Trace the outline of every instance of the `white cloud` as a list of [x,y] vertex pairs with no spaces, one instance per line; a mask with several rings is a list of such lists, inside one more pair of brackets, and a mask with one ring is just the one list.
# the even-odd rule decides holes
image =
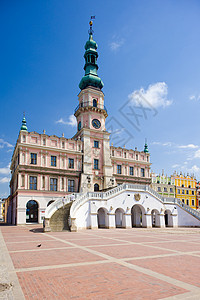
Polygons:
[[11,180],[10,179],[9,177],[2,177],[4,178],[0,178],[0,183],[7,183]]
[[192,102],[193,100],[196,101],[200,100],[200,94],[198,95],[191,95],[189,98]]
[[115,52],[116,51],[124,44],[124,40],[122,39],[116,38],[114,35],[114,38],[117,39],[109,44],[111,51]]
[[171,147],[172,146],[172,142],[163,142],[165,143],[157,142],[153,142],[152,145],[158,145],[166,147],[167,145],[167,147]]
[[155,108],[162,107],[166,107],[171,105],[172,101],[167,99],[168,91],[168,87],[166,83],[164,82],[157,82],[157,83],[149,85],[147,89],[141,88],[140,90],[136,90],[133,92],[128,96],[132,103],[137,106],[141,105],[144,107],[150,107],[150,106]]
[[198,166],[194,165],[189,169],[188,170],[189,172],[194,173],[199,173],[200,172],[200,168]]
[[68,121],[64,121],[63,118],[61,118],[57,121],[55,122],[58,124],[69,125],[73,127],[76,127],[77,125],[77,121],[75,116],[74,115],[70,115]]
[[172,168],[176,168],[180,166],[179,164],[174,164],[172,167]]
[[198,146],[193,144],[190,144],[186,145],[179,145],[178,148],[187,149],[194,149],[198,148]]
[[3,139],[0,139],[0,148],[9,147],[7,148],[15,147],[13,145]]
[[200,149],[196,151],[194,155],[194,158],[200,158]]
[[0,169],[0,174],[8,175],[10,172],[10,163],[7,167],[1,168]]

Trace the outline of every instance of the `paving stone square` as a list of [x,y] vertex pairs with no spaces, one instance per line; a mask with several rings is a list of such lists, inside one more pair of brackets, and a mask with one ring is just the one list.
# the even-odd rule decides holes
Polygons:
[[[200,299],[200,236],[198,228],[185,228],[147,229],[143,228],[87,230],[76,232],[56,232],[42,233],[42,228],[38,225],[24,225],[22,226],[1,226],[0,230],[2,271],[0,275],[1,282],[6,282],[10,288],[7,294],[13,292],[13,299],[132,299],[175,299]],[[3,295],[0,291],[0,298],[6,294],[5,290]]]

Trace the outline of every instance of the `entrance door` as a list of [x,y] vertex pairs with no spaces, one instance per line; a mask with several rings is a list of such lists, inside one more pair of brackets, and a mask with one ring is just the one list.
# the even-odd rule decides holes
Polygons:
[[27,202],[26,207],[26,222],[29,223],[38,223],[38,203],[36,202],[37,201],[31,200]]

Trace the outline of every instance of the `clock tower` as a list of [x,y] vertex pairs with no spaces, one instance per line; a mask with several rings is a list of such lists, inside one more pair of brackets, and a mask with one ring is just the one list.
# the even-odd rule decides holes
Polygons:
[[101,79],[97,74],[98,67],[97,62],[98,55],[97,50],[97,44],[93,39],[92,21],[90,21],[89,38],[85,45],[85,52],[84,56],[85,60],[85,65],[84,67],[85,73],[80,82],[79,87],[81,90],[78,96],[79,103],[74,114],[77,120],[77,132],[74,138],[83,140],[83,152],[82,171],[80,183],[80,192],[95,191],[106,189],[115,186],[115,180],[113,176],[113,170],[110,155],[110,147],[109,134],[106,130],[105,125],[106,118],[108,115],[104,103],[104,94],[101,89],[103,88],[103,83]]

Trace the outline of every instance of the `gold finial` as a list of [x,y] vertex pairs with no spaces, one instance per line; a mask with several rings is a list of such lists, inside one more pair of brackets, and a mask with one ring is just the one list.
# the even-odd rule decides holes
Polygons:
[[93,23],[90,19],[89,25],[92,26],[93,24]]

